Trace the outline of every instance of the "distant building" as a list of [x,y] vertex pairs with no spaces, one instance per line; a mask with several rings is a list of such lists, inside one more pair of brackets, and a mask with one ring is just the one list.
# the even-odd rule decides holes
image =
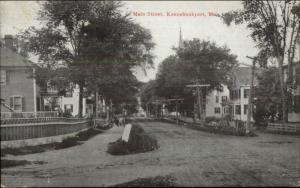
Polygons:
[[142,107],[141,98],[139,95],[137,98],[138,103],[137,110],[137,116],[140,117],[146,117],[146,113],[144,109]]
[[222,85],[222,89],[221,91],[215,90],[211,91],[206,97],[206,102],[205,106],[206,116],[208,117],[212,117],[212,116],[220,118],[221,117],[229,113],[229,108],[227,104],[229,100],[229,96],[230,92],[227,86],[223,84]]
[[12,110],[15,112],[37,112],[37,108],[38,88],[34,77],[35,71],[35,65],[30,61],[26,58],[19,54],[14,48],[12,35],[6,35],[3,42],[0,43],[1,53],[0,55],[1,59],[0,63],[1,77],[1,103],[4,103],[1,106],[1,112],[9,112]]
[[[68,112],[73,116],[77,116],[79,113],[79,86],[77,85],[76,84],[72,90],[67,90],[63,96],[59,95],[57,89],[50,86],[47,87],[47,91],[46,91],[42,93],[43,99],[43,107],[42,107],[44,111],[58,111],[59,109],[63,112]],[[82,100],[83,106],[82,115],[84,116],[85,115],[87,110],[86,107],[86,98],[83,98],[83,102]]]
[[[60,107],[64,112],[69,111],[71,112],[72,116],[75,116],[79,114],[79,85],[76,85],[73,91],[67,91],[65,95],[60,97],[59,100]],[[85,116],[86,112],[86,98],[83,98],[82,103],[82,115]]]

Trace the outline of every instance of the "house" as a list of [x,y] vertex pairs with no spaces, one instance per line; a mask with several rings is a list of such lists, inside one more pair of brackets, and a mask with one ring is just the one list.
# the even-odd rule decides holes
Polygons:
[[[300,122],[300,82],[299,84],[300,78],[300,61],[298,62],[293,63],[292,70],[292,84],[288,85],[287,86],[289,104],[288,121],[289,122]],[[286,83],[287,79],[288,71],[288,67],[286,64],[283,68],[284,74],[284,80]]]
[[37,107],[38,89],[34,76],[36,67],[32,62],[18,53],[13,44],[13,39],[12,35],[5,35],[4,42],[0,42],[1,53],[0,55],[1,59],[0,63],[1,77],[1,114],[5,114],[5,112],[12,112],[10,111],[19,112],[26,112],[37,113]]
[[210,92],[209,93],[206,97],[206,102],[205,106],[206,116],[208,117],[212,117],[212,116],[220,118],[229,113],[229,110],[228,105],[226,105],[229,100],[229,95],[230,93],[228,88],[226,85],[222,84],[221,86],[221,90],[216,90],[216,89]]
[[[74,85],[74,87],[69,87],[74,89],[67,90],[64,95],[59,95],[58,91],[55,87],[48,85],[46,91],[40,93],[43,99],[41,103],[39,104],[43,104],[41,108],[45,111],[58,111],[59,109],[63,112],[68,112],[73,116],[77,116],[79,112],[79,87],[78,85]],[[86,107],[86,98],[83,98],[83,102],[82,100],[83,105],[83,109],[82,113],[83,117],[85,115],[87,110]]]
[[[247,113],[249,105],[248,104],[249,96],[250,92],[251,76],[251,67],[235,67],[231,72],[231,83],[229,88],[230,92],[229,95],[229,99],[230,99],[228,103],[229,107],[229,112],[231,115],[233,119],[244,121],[247,121]],[[257,86],[258,82],[256,76],[254,76],[253,89]],[[251,116],[251,121],[253,121],[253,119]],[[253,93],[254,93],[255,96],[255,90]]]
[[[69,111],[72,115],[73,116],[74,116],[78,115],[79,111],[79,85],[75,85],[75,86],[72,91],[66,91],[65,95],[61,96],[58,100],[59,106],[60,104],[60,110],[61,108],[63,112]],[[87,110],[86,107],[86,98],[83,98],[82,103],[82,115],[85,116]]]

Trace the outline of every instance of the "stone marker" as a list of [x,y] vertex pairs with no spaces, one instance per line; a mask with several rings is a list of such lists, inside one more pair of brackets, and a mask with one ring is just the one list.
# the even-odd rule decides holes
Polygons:
[[122,139],[123,141],[128,142],[131,130],[132,125],[130,124],[126,124],[123,132]]

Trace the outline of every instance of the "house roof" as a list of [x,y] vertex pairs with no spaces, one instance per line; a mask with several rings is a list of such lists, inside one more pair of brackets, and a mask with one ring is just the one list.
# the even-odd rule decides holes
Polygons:
[[19,54],[15,51],[14,50],[7,47],[1,42],[0,41],[0,46],[1,50],[0,55],[0,66],[3,67],[31,67],[35,66],[33,62],[32,62],[26,58]]
[[[234,84],[233,82],[233,87],[239,87],[245,85],[250,85],[251,83],[251,67],[236,67],[232,69],[231,74]],[[256,76],[254,78],[254,85],[257,85],[258,81]],[[255,69],[255,74],[256,74],[260,71],[257,72],[257,69]]]

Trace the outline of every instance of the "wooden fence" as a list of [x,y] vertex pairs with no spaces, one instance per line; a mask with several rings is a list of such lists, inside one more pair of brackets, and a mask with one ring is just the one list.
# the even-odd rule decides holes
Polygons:
[[90,121],[86,119],[69,120],[63,121],[65,120],[60,119],[60,121],[56,120],[55,122],[42,122],[36,123],[29,122],[31,123],[13,124],[8,124],[2,125],[1,123],[1,141],[18,140],[37,138],[53,136],[59,135],[66,134],[78,131],[88,127],[90,123]]
[[55,117],[42,117],[40,118],[11,118],[1,119],[1,125],[16,124],[28,124],[37,123],[54,122],[75,122],[83,120],[82,118],[73,118]]
[[288,132],[295,133],[300,131],[300,123],[284,123],[286,124],[280,123],[268,123],[267,129],[268,131],[281,132]]
[[49,117],[58,117],[58,111],[39,111],[35,112],[1,112],[1,119],[14,118],[32,118]]

